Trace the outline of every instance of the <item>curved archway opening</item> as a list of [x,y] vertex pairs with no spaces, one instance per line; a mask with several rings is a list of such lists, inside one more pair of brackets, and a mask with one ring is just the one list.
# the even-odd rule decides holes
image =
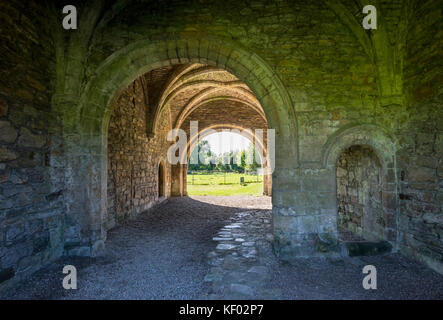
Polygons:
[[269,176],[264,175],[263,167],[266,162],[266,156],[263,152],[263,142],[258,140],[251,132],[246,130],[230,129],[223,128],[216,130],[205,130],[200,134],[198,138],[191,140],[188,157],[187,176],[187,195],[250,195],[259,196],[268,194],[268,185],[270,182]]
[[[257,98],[265,112],[270,128],[275,129],[276,143],[276,166],[284,159],[290,159],[289,167],[297,167],[299,159],[296,119],[289,94],[270,66],[256,54],[247,51],[240,45],[230,40],[203,36],[195,37],[190,35],[179,39],[151,41],[143,40],[134,42],[115,52],[98,67],[96,74],[86,85],[75,110],[64,114],[64,120],[67,124],[66,135],[71,135],[66,147],[69,160],[67,166],[72,177],[72,183],[67,191],[79,196],[67,200],[67,214],[74,217],[69,226],[83,234],[80,246],[94,254],[97,248],[102,247],[108,230],[106,221],[109,215],[108,186],[109,168],[108,149],[110,121],[115,105],[120,97],[134,81],[156,69],[165,68],[174,68],[173,72],[180,72],[174,67],[194,63],[199,63],[227,71],[235,75],[248,86]],[[168,197],[176,194],[171,185],[171,178],[166,178],[166,193]],[[167,163],[165,169],[168,177],[178,170]],[[147,130],[146,136],[150,139],[155,139],[155,130]],[[280,179],[274,183],[276,190],[280,190],[277,185],[285,183]],[[163,92],[167,82],[163,86],[159,86],[157,92]],[[151,99],[150,107],[159,105]],[[153,110],[146,110],[146,114],[150,114]],[[151,129],[155,127],[150,122]]]
[[165,173],[164,166],[162,162],[160,162],[158,166],[158,178],[157,176],[158,181],[157,186],[158,198],[162,198],[165,197]]
[[[197,186],[196,176],[187,176],[188,169],[197,172],[196,168],[188,165],[192,149],[198,145],[198,141],[215,132],[228,130],[243,139],[249,139],[246,146],[229,151],[232,156],[227,158],[220,153],[220,164],[214,163],[211,171],[212,176],[224,174],[216,185],[227,187],[237,186],[237,192],[222,192],[223,195],[270,195],[272,186],[271,181],[271,161],[268,150],[268,124],[266,116],[260,103],[248,86],[231,73],[223,69],[198,63],[189,63],[164,66],[154,69],[139,77],[120,93],[113,103],[107,132],[108,136],[108,179],[107,183],[108,205],[104,217],[107,221],[106,230],[126,219],[150,208],[157,200],[188,195],[187,185]],[[181,136],[172,134],[177,130],[182,133],[186,142],[179,164],[170,160],[169,153]],[[252,162],[248,164],[247,156],[249,144],[251,142]],[[237,154],[243,153],[243,165],[237,166]],[[191,192],[190,195],[203,194]]]

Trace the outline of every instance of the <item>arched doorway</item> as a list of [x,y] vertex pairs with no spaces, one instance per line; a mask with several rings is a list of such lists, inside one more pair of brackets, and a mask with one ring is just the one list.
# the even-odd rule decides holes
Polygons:
[[[82,232],[85,243],[94,251],[104,243],[107,228],[103,225],[107,214],[107,163],[106,159],[108,126],[113,104],[132,81],[152,70],[160,67],[171,66],[181,63],[198,62],[228,70],[249,86],[263,108],[270,128],[276,129],[276,161],[278,166],[279,157],[290,160],[283,169],[287,170],[288,166],[296,166],[298,160],[295,118],[289,96],[281,82],[269,66],[259,56],[249,54],[240,47],[228,41],[198,39],[183,39],[179,41],[142,41],[134,43],[116,52],[103,63],[95,77],[87,84],[80,100],[78,113],[71,113],[79,116],[79,120],[67,119],[65,120],[78,123],[78,128],[74,128],[75,134],[79,135],[72,145],[66,147],[76,161],[68,164],[72,171],[73,182],[70,187],[72,194],[78,194],[81,199],[82,206],[68,204],[68,214],[77,218],[72,221]],[[172,174],[175,168],[170,168]],[[279,185],[274,181],[273,186]]]
[[158,175],[157,180],[158,178],[158,198],[166,197],[165,196],[165,179],[164,166],[162,162],[160,162],[158,166]]
[[191,138],[188,149],[187,162],[187,175],[185,189],[187,195],[252,195],[256,196],[271,195],[270,184],[272,177],[267,171],[268,160],[266,156],[267,149],[263,147],[264,141],[258,138],[253,131],[235,128],[229,129],[227,124],[226,127],[216,126],[203,130],[197,135]]
[[391,220],[388,213],[384,210],[382,202],[382,169],[380,161],[375,152],[369,146],[355,145],[343,151],[338,160],[336,171],[337,177],[338,228],[340,237],[342,241],[346,241],[354,239],[364,239],[374,241],[383,240],[387,240]]
[[366,124],[349,127],[340,131],[334,136],[330,138],[324,150],[325,165],[334,180],[334,190],[336,218],[334,222],[338,228],[337,237],[341,244],[346,248],[349,255],[363,255],[378,254],[398,249],[397,209],[397,186],[395,150],[395,143],[389,134],[377,126]]
[[336,166],[337,192],[337,227],[339,239],[345,246],[349,255],[353,256],[383,254],[391,251],[396,239],[396,217],[395,212],[390,211],[385,202],[388,195],[384,194],[383,186],[384,182],[383,168],[380,160],[372,148],[366,145],[352,145],[341,153]]
[[[260,167],[269,169],[271,161],[267,149],[269,133],[267,120],[259,101],[255,97],[249,87],[226,70],[202,64],[193,63],[167,66],[156,68],[140,76],[121,92],[119,98],[113,103],[111,116],[108,128],[108,209],[105,216],[107,230],[130,217],[150,208],[157,200],[161,200],[169,194],[174,197],[187,195],[187,159],[194,144],[198,139],[217,131],[226,130],[250,140],[259,156]],[[236,195],[270,195],[271,172],[255,171],[241,181],[235,186],[245,192]],[[174,147],[179,136],[173,136],[176,130],[181,131],[188,140],[183,146],[182,160],[177,166],[170,158],[170,149]],[[223,190],[222,195],[235,195]],[[257,192],[257,186],[262,189]]]

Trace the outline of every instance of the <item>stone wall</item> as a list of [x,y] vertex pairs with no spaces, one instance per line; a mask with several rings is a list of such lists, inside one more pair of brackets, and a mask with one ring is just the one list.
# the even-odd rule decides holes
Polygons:
[[443,214],[442,210],[443,198],[443,120],[443,78],[441,74],[442,70],[443,52],[441,46],[443,42],[443,17],[441,3],[427,0],[420,3],[415,8],[407,35],[407,54],[405,64],[405,91],[408,102],[401,114],[405,120],[397,132],[401,148],[398,154],[399,175],[401,186],[399,191],[400,205],[400,245],[403,252],[429,265],[439,272],[443,272]]
[[[428,133],[421,131],[422,126],[415,126],[409,115],[425,116],[431,110],[437,111],[436,106],[422,108],[417,112],[410,105],[410,94],[403,94],[403,76],[410,77],[409,73],[418,65],[411,57],[415,41],[420,42],[421,28],[417,22],[429,15],[423,49],[433,51],[425,54],[416,48],[422,64],[431,66],[441,59],[437,56],[440,42],[430,40],[442,15],[437,1],[410,1],[414,10],[408,9],[401,1],[383,2],[378,10],[386,23],[381,22],[379,30],[367,32],[361,29],[361,9],[358,2],[335,1],[308,1],[254,2],[224,1],[222,6],[214,2],[189,4],[182,1],[172,1],[167,9],[159,3],[135,4],[126,8],[95,37],[90,52],[91,59],[85,67],[88,74],[94,74],[105,58],[123,50],[126,58],[130,54],[137,57],[135,48],[144,39],[158,43],[152,51],[153,62],[176,64],[190,61],[209,62],[222,68],[226,66],[234,75],[247,84],[260,101],[265,111],[270,128],[277,128],[276,168],[273,178],[274,230],[276,237],[276,250],[281,256],[314,255],[322,245],[320,239],[335,238],[337,209],[335,183],[335,172],[325,168],[324,160],[327,155],[330,140],[345,129],[373,123],[372,136],[376,139],[380,132],[386,132],[395,145],[388,171],[395,178],[401,178],[401,171],[405,167],[402,158],[407,156],[413,143],[415,129],[420,144]],[[397,205],[398,186],[393,182],[385,186],[389,192],[384,200],[392,211],[402,211]],[[109,74],[123,72],[116,69],[124,62],[121,58],[115,65],[106,69]],[[419,75],[429,72],[428,78],[434,78],[435,71],[412,71],[417,82]],[[284,89],[276,89],[274,77],[281,81]],[[406,91],[419,86],[406,83]],[[286,91],[291,99],[288,104],[284,94],[276,95]],[[425,129],[436,134],[435,125]],[[237,48],[244,48],[246,53],[238,54]],[[272,75],[262,71],[268,67],[272,70]],[[409,48],[405,50],[405,38]],[[403,224],[407,230],[411,224]]]
[[63,253],[64,191],[64,167],[61,116],[52,110],[50,102],[53,84],[51,76],[54,69],[53,55],[48,34],[39,19],[42,15],[42,8],[33,2],[19,2],[1,1],[0,6],[0,49],[1,53],[0,64],[0,289],[13,282],[7,280],[13,277],[17,281]]
[[[158,191],[159,167],[161,161],[166,164],[166,153],[170,143],[165,140],[170,127],[168,110],[164,111],[160,117],[160,129],[152,138],[148,138],[147,123],[153,121],[152,116],[147,111],[149,107],[149,98],[158,93],[149,89],[147,79],[151,79],[151,74],[147,74],[136,80],[123,91],[114,106],[109,125],[108,140],[108,183],[107,214],[105,222],[107,230],[122,222],[126,219],[146,210],[155,204],[159,199]],[[166,196],[170,196],[170,171],[167,164],[165,170],[165,180],[164,188]]]
[[[174,65],[196,62],[228,70],[247,85],[260,102],[270,128],[276,129],[276,169],[273,175],[273,220],[276,252],[282,257],[307,256],[325,253],[324,239],[335,239],[337,222],[336,170],[327,160],[335,143],[347,147],[367,139],[378,155],[385,150],[390,155],[381,159],[387,183],[383,185],[382,204],[398,216],[398,244],[402,252],[421,261],[443,273],[442,168],[442,51],[443,24],[441,4],[438,0],[382,1],[378,11],[382,17],[378,31],[361,30],[361,9],[357,1],[212,1],[196,2],[182,1],[122,2],[121,6],[103,5],[103,0],[78,3],[81,32],[62,30],[60,22],[50,28],[47,24],[61,8],[52,11],[36,2],[10,1],[1,3],[0,116],[0,281],[15,275],[17,279],[64,252],[91,254],[106,237],[106,230],[123,218],[136,213],[155,201],[157,166],[167,144],[158,132],[151,138],[150,122],[140,120],[153,115],[156,100]],[[149,77],[129,84],[146,72],[164,66],[154,87],[149,85]],[[109,181],[109,212],[104,225],[101,219],[108,206],[106,187]],[[123,92],[122,98],[112,106],[108,103],[116,92]],[[170,128],[166,109],[160,129]],[[117,178],[122,197],[113,196]],[[148,109],[143,111],[141,97],[148,100]],[[108,122],[112,110],[121,115]],[[148,83],[147,93],[141,91],[143,81]],[[108,182],[101,179],[109,167]],[[103,165],[110,151],[108,168]],[[102,143],[110,140],[109,151]]]
[[362,146],[354,146],[342,152],[337,165],[337,191],[338,213],[338,226],[348,230],[368,240],[375,240],[386,239],[387,216],[384,211],[381,203],[382,197],[382,182],[381,165],[374,151],[368,147]]

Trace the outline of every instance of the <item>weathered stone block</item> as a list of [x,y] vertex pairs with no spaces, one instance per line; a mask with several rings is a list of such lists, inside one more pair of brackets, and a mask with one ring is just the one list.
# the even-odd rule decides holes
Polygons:
[[15,152],[6,148],[2,147],[0,147],[0,161],[2,162],[6,162],[14,160],[18,158],[18,154]]
[[428,168],[424,167],[416,167],[418,168],[413,168],[409,169],[408,174],[408,181],[411,183],[435,182],[436,174],[435,169]]
[[16,129],[7,121],[0,121],[0,142],[11,143],[13,143],[17,137],[18,134]]
[[353,257],[354,256],[364,256],[379,255],[388,253],[392,251],[392,246],[389,242],[385,241],[381,241],[379,242],[356,242],[346,243],[345,245],[348,252],[349,256]]
[[8,110],[8,106],[6,102],[2,99],[0,99],[0,117],[4,117],[7,116]]
[[443,178],[443,161],[440,161],[440,162],[437,168],[437,175],[439,178]]
[[88,246],[75,246],[69,249],[66,248],[66,245],[65,247],[65,251],[67,255],[74,256],[91,256],[91,248]]
[[32,133],[29,129],[22,127],[20,131],[20,135],[18,141],[18,145],[23,147],[34,148],[39,148],[43,147],[46,143],[46,137],[42,135]]

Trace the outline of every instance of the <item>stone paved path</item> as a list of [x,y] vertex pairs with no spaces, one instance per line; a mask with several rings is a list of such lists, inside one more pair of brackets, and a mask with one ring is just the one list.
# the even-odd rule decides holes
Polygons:
[[230,223],[223,227],[213,239],[217,244],[214,251],[211,251],[208,255],[211,271],[205,276],[205,281],[211,283],[213,292],[210,296],[211,299],[231,299],[266,298],[271,299],[279,295],[278,293],[267,290],[264,287],[270,280],[269,258],[274,259],[258,253],[261,248],[268,246],[273,237],[270,232],[270,211],[249,211],[239,213],[230,218]]
[[[239,196],[235,197],[198,197],[173,199],[152,212],[148,212],[109,232],[106,251],[103,256],[94,259],[67,257],[56,261],[13,289],[0,295],[0,299],[230,299],[443,299],[443,277],[430,269],[398,254],[359,258],[323,259],[297,259],[290,264],[279,261],[272,253],[270,197]],[[78,291],[66,291],[61,286],[63,275],[61,271],[65,264],[72,264],[77,267],[79,278]],[[362,289],[362,267],[368,264],[377,266],[378,289],[370,291]]]

